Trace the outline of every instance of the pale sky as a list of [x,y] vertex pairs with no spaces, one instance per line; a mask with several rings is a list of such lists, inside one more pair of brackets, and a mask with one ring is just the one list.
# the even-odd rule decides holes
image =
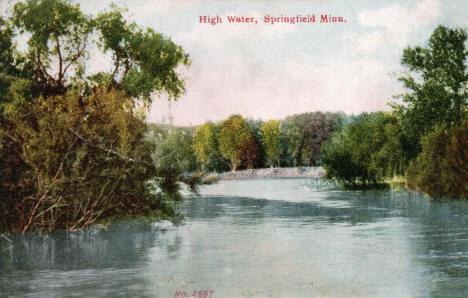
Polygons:
[[[170,112],[176,125],[197,125],[209,120],[218,121],[236,113],[257,119],[282,119],[291,114],[315,111],[341,111],[351,114],[365,111],[388,110],[388,103],[394,95],[402,92],[401,83],[397,81],[398,74],[405,69],[399,64],[403,48],[408,46],[423,45],[438,24],[454,27],[468,28],[468,0],[433,0],[387,1],[364,0],[266,1],[137,0],[101,1],[84,0],[77,1],[85,12],[92,14],[103,10],[111,3],[128,8],[131,19],[142,25],[163,33],[185,49],[191,57],[192,65],[179,71],[186,82],[186,94],[170,104],[166,99],[154,97],[148,120],[154,122],[167,121]],[[264,16],[304,16],[316,14],[316,23],[282,24],[263,24]],[[229,24],[226,16],[254,16],[258,24]],[[343,16],[347,23],[320,23],[320,14]],[[199,23],[199,16],[220,16],[224,23],[215,25]],[[94,58],[92,65],[96,67],[104,67],[106,61]],[[9,1],[0,0],[3,7]]]

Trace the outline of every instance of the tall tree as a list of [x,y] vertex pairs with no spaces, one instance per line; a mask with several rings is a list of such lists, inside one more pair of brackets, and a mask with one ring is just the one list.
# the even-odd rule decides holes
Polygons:
[[356,117],[355,121],[334,132],[322,148],[321,159],[327,172],[327,177],[335,179],[349,187],[374,185],[383,182],[386,177],[392,177],[395,175],[402,175],[408,164],[409,160],[408,153],[406,149],[407,143],[407,138],[402,131],[396,117],[392,115],[381,112],[369,114],[365,113]]
[[196,128],[193,143],[193,148],[194,152],[204,171],[222,171],[226,167],[226,163],[219,151],[217,138],[220,130],[217,125],[211,122],[208,122]]
[[288,116],[283,123],[284,132],[288,140],[288,154],[294,157],[293,165],[298,166],[314,166],[317,164],[322,143],[327,139],[332,131],[340,124],[341,114],[337,114],[317,112]]
[[406,129],[414,139],[419,141],[420,137],[432,132],[436,125],[445,125],[450,126],[459,124],[463,119],[467,103],[468,94],[467,90],[468,78],[465,62],[468,53],[465,49],[465,43],[467,39],[467,32],[462,29],[451,29],[439,25],[434,31],[425,47],[417,46],[413,48],[409,47],[404,50],[401,62],[410,72],[399,79],[410,92],[397,96],[403,101],[393,105],[399,113]]
[[280,138],[281,132],[280,125],[280,121],[272,120],[267,121],[262,127],[262,134],[263,142],[265,149],[267,157],[271,166],[279,166],[281,150],[280,152]]
[[100,40],[103,51],[112,53],[114,67],[112,73],[107,75],[112,84],[124,90],[133,97],[140,97],[150,102],[151,92],[166,92],[171,98],[176,98],[184,92],[184,81],[177,75],[176,68],[179,64],[189,65],[190,61],[188,56],[181,47],[175,44],[168,38],[150,28],[144,29],[140,27],[135,23],[127,23],[123,16],[123,10],[114,6],[112,12],[100,13],[96,21],[97,27],[101,34]]
[[29,60],[33,66],[32,76],[35,88],[43,95],[51,95],[64,94],[66,90],[66,78],[73,69],[75,76],[83,73],[83,64],[79,62],[85,55],[88,42],[88,37],[93,29],[91,19],[83,14],[78,5],[73,5],[67,0],[33,0],[26,2],[19,2],[14,7],[12,19],[15,26],[19,29],[20,33],[27,32],[31,35],[28,40],[29,50]]
[[243,160],[251,161],[253,158],[249,155],[255,154],[256,150],[252,147],[256,146],[254,137],[245,120],[241,115],[233,115],[222,123],[222,128],[220,132],[218,140],[220,153],[224,157],[230,161],[230,166],[232,171],[236,171]]

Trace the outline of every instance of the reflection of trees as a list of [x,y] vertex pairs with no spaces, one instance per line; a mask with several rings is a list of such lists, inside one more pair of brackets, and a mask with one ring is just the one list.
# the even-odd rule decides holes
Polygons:
[[468,202],[439,202],[433,201],[420,218],[423,228],[421,232],[423,236],[419,241],[421,252],[419,256],[425,264],[431,268],[431,270],[441,273],[441,277],[434,281],[435,285],[433,295],[439,297],[461,297],[465,296],[468,289]]
[[59,231],[49,234],[30,233],[23,235],[12,235],[13,244],[9,245],[2,242],[2,252],[0,262],[2,269],[1,275],[14,271],[23,270],[44,270],[51,269],[66,270],[89,269],[121,268],[136,267],[143,263],[142,255],[152,244],[157,237],[157,230],[148,224],[129,222],[121,222],[102,229],[90,229],[80,232]]
[[225,197],[221,196],[199,197],[186,201],[187,218],[205,218],[229,217],[240,223],[261,223],[261,219],[266,221],[270,218],[280,218],[303,219],[319,217],[330,222],[355,224],[378,221],[392,216],[396,214],[406,216],[414,215],[416,211],[428,204],[419,197],[406,192],[378,191],[353,192],[347,191],[334,191],[326,194],[326,199],[315,201],[304,201],[298,202],[245,197]]

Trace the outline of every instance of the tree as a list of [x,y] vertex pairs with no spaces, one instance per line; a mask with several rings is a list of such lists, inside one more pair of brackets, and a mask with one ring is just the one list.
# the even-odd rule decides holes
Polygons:
[[161,192],[165,195],[175,199],[181,199],[180,190],[182,184],[184,183],[190,186],[195,185],[192,177],[198,177],[189,175],[196,171],[198,166],[195,154],[193,148],[193,136],[189,131],[181,129],[170,129],[166,135],[161,135],[153,136],[151,140],[155,147],[152,156],[155,167],[157,177],[156,182]]
[[16,50],[14,40],[13,42],[14,33],[9,23],[0,17],[0,117],[4,112],[9,113],[16,106],[20,106],[25,103],[30,101],[32,96],[30,90],[31,88],[29,80],[28,81],[25,74],[29,65],[24,65],[24,58]]
[[247,118],[246,121],[249,128],[254,138],[254,142],[251,143],[250,150],[249,148],[250,153],[245,156],[248,158],[244,158],[243,162],[246,167],[251,168],[265,168],[267,160],[266,159],[266,155],[263,145],[261,129],[265,122],[261,120],[256,120],[251,118]]
[[99,14],[96,23],[101,33],[101,47],[105,53],[110,52],[113,57],[114,68],[109,79],[113,85],[123,89],[132,97],[141,97],[149,102],[151,93],[155,91],[160,92],[164,91],[169,97],[176,98],[184,92],[184,82],[179,77],[175,68],[180,64],[188,65],[190,61],[186,53],[169,39],[149,28],[145,30],[134,23],[127,24],[122,15],[123,10],[114,6],[112,11]]
[[236,171],[243,159],[250,161],[253,159],[256,151],[255,146],[255,140],[244,118],[239,115],[233,115],[223,122],[222,125],[218,140],[219,144],[219,148],[221,155],[230,161],[230,166],[232,171]]
[[405,147],[408,142],[408,138],[404,135],[396,117],[390,114],[386,114],[382,112],[377,113],[363,114],[357,117],[355,121],[334,132],[322,148],[321,161],[324,165],[327,172],[327,177],[339,181],[346,187],[356,187],[376,185],[383,182],[385,178],[403,174],[408,164],[409,160],[408,153]]
[[330,133],[336,129],[341,122],[340,114],[325,113],[319,112],[312,113],[306,113],[290,116],[285,119],[283,123],[283,128],[288,141],[288,154],[294,157],[293,164],[295,166],[299,166],[308,165],[306,166],[316,165],[318,160],[322,143],[329,137]]
[[[394,103],[393,107],[397,110],[405,128],[413,139],[419,143],[419,138],[431,132],[437,124],[451,126],[460,124],[463,118],[467,103],[468,94],[467,90],[468,76],[466,72],[465,60],[468,53],[465,49],[465,43],[467,39],[467,31],[460,29],[450,29],[439,25],[432,34],[426,47],[409,47],[404,50],[401,63],[409,69],[410,73],[398,79],[411,91],[396,97],[402,99],[402,103]],[[413,155],[418,152],[419,147],[417,143]]]
[[447,197],[468,198],[468,118],[461,125],[446,129],[439,127],[432,133],[423,138],[422,145],[422,151],[418,157],[410,163],[407,173],[407,186],[412,189],[423,191],[432,196],[443,197]]
[[223,171],[226,167],[226,163],[224,159],[219,152],[218,143],[217,139],[220,131],[219,127],[215,124],[211,122],[208,122],[196,128],[193,143],[193,149],[197,158],[201,165],[204,171]]
[[267,157],[271,166],[279,166],[280,160],[280,138],[281,132],[280,125],[280,121],[272,120],[267,121],[262,127],[262,137]]
[[3,119],[0,131],[0,195],[2,199],[0,207],[0,230],[23,232],[36,229],[49,231],[55,229],[80,229],[92,224],[118,217],[125,217],[135,215],[170,215],[173,211],[166,207],[168,199],[152,190],[157,174],[151,158],[152,145],[145,139],[146,125],[142,120],[135,116],[130,105],[121,105],[128,100],[121,92],[101,88],[89,96],[84,97],[75,92],[68,92],[64,96],[58,95],[25,107],[18,112]]
[[[77,81],[84,83],[96,82],[123,90],[132,98],[141,98],[150,104],[152,92],[164,92],[171,98],[176,98],[184,92],[184,83],[175,70],[180,64],[189,65],[190,61],[188,55],[168,38],[150,28],[144,29],[133,22],[128,24],[123,15],[124,10],[113,6],[111,11],[99,14],[95,19],[82,13],[78,5],[74,5],[68,0],[33,0],[25,3],[19,2],[14,7],[12,21],[20,33],[27,32],[31,35],[28,40],[29,50],[28,60],[32,65],[33,86],[39,94],[46,96],[51,95],[63,94],[70,88],[70,84]],[[110,53],[113,59],[112,63],[114,67],[110,73],[101,72],[84,78],[86,69],[87,49],[91,49],[94,41],[89,38],[92,33],[97,33],[100,43],[96,44],[105,53]]]
[[72,5],[70,1],[64,0],[34,0],[26,2],[19,2],[14,6],[12,19],[15,26],[19,29],[20,33],[27,32],[31,35],[28,41],[29,49],[29,60],[33,67],[32,74],[33,87],[42,95],[51,95],[64,94],[66,90],[66,79],[69,71],[73,70],[76,76],[80,76],[84,68],[80,60],[84,57],[89,35],[93,29],[91,19],[83,14],[78,5]]

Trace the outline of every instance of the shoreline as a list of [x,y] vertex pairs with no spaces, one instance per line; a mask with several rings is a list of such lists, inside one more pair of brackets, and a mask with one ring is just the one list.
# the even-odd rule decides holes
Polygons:
[[230,180],[253,179],[283,178],[321,178],[325,176],[325,169],[321,167],[296,167],[292,168],[266,168],[256,169],[240,170],[235,172],[213,173],[208,174],[204,179],[210,181],[215,179],[222,180]]

